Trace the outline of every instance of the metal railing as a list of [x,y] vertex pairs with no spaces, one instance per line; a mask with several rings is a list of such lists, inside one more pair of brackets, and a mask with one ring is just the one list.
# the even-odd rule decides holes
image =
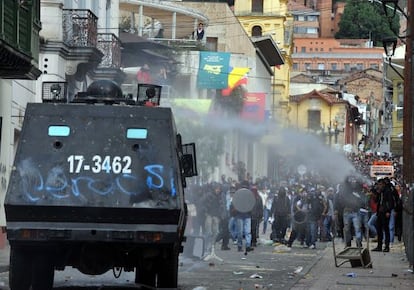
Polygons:
[[71,47],[96,47],[97,43],[97,25],[98,19],[90,10],[82,9],[63,9],[63,39],[64,43]]
[[98,40],[97,47],[104,55],[99,65],[100,68],[120,68],[121,64],[121,41],[117,38],[115,34],[109,33],[98,33]]
[[65,103],[66,103],[68,99],[67,98],[68,90],[67,86],[68,86],[67,82],[43,82],[42,85],[42,101],[44,102]]

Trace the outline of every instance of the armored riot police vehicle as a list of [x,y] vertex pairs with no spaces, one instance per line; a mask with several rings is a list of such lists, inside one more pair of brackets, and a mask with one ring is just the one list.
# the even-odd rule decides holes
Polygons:
[[181,135],[177,132],[171,108],[158,107],[162,87],[150,85],[139,85],[137,96],[124,96],[120,87],[110,81],[94,81],[85,92],[77,94],[71,101],[67,101],[60,84],[51,84],[48,89],[52,93],[43,99],[43,103],[28,103],[5,201],[7,235],[10,245],[10,266],[9,281],[11,290],[47,290],[53,288],[54,272],[71,266],[86,274],[99,275],[113,269],[115,275],[122,271],[135,271],[135,282],[149,287],[176,288],[177,284],[179,254],[182,250],[187,213],[184,195],[185,178],[197,175],[194,143],[181,144]]

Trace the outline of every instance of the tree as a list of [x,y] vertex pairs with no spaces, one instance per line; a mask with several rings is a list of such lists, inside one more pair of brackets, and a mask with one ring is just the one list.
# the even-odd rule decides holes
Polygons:
[[375,2],[371,3],[367,1],[357,0],[347,0],[344,12],[339,23],[339,31],[336,33],[335,38],[352,39],[372,39],[374,46],[382,46],[382,38],[398,34],[399,29],[399,19],[397,14],[393,19],[389,19],[385,14],[381,4]]

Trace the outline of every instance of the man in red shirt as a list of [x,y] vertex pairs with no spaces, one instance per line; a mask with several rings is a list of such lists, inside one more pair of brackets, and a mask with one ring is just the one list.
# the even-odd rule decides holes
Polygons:
[[137,79],[138,83],[151,84],[152,82],[152,78],[150,73],[150,69],[148,65],[149,64],[144,64],[137,73]]

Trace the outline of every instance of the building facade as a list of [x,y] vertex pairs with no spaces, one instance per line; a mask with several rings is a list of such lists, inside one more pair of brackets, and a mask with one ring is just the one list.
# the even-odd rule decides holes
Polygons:
[[[19,132],[21,128],[25,109],[27,102],[35,101],[36,85],[35,81],[41,74],[38,63],[39,55],[39,32],[41,28],[40,13],[40,0],[34,0],[32,1],[1,1],[0,6],[0,121],[0,178],[1,182],[0,191],[0,226],[5,227],[5,216],[3,203],[8,183],[17,142],[19,137]],[[4,244],[5,238],[5,234],[0,234],[0,249]]]
[[280,66],[273,66],[274,76],[272,82],[272,97],[273,95],[272,115],[279,120],[277,121],[286,125],[287,110],[289,101],[289,82],[292,62],[291,53],[292,55],[293,32],[294,26],[293,17],[288,11],[288,0],[269,1],[271,0],[257,1],[248,0],[246,1],[235,1],[234,12],[247,34],[251,37],[261,37],[266,35],[270,35],[281,51],[284,59],[284,64]]

